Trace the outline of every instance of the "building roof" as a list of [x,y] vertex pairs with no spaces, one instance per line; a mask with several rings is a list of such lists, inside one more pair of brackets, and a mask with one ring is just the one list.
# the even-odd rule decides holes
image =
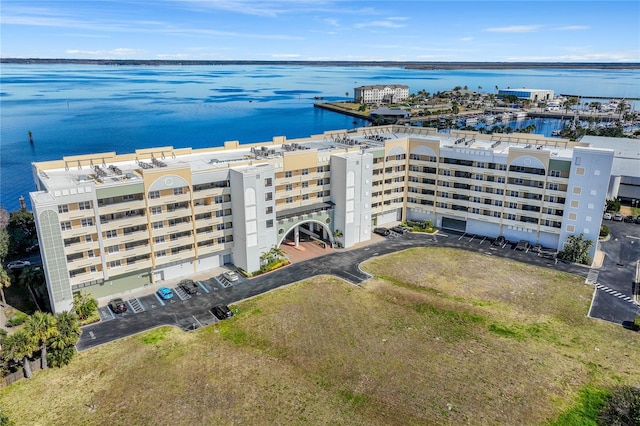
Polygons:
[[[524,134],[502,134],[486,135],[473,132],[454,131],[450,134],[438,133],[436,129],[392,125],[376,127],[365,127],[357,129],[328,131],[323,134],[288,141],[283,137],[274,137],[272,141],[254,144],[241,145],[235,141],[224,146],[198,149],[165,147],[137,150],[133,153],[118,154],[114,152],[68,157],[55,161],[35,162],[33,166],[43,184],[55,197],[72,193],[90,192],[96,188],[128,183],[141,182],[145,170],[164,168],[170,169],[188,167],[193,173],[218,171],[222,174],[236,166],[257,165],[268,162],[281,164],[285,155],[303,150],[315,150],[320,154],[326,151],[327,156],[354,149],[376,151],[384,148],[386,141],[407,138],[437,141],[442,148],[459,150],[469,153],[490,154],[507,156],[510,148],[549,150],[554,159],[572,159],[572,149],[576,144],[563,139]],[[33,194],[37,199],[50,200],[51,196],[44,193]]]
[[404,88],[408,89],[410,87],[407,85],[395,84],[379,85],[381,84],[377,85],[366,85],[355,88],[358,89],[364,89],[362,90],[371,89],[375,89],[394,88]]
[[581,143],[587,144],[591,147],[598,148],[606,148],[614,150],[614,158],[612,168],[612,175],[623,176],[640,177],[640,141],[637,139],[597,136],[583,136],[580,140]]

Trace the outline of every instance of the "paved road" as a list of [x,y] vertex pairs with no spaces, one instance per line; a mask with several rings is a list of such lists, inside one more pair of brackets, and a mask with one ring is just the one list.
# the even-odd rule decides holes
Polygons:
[[402,236],[393,236],[377,243],[353,250],[337,250],[325,256],[296,263],[277,271],[250,280],[243,278],[226,288],[213,278],[199,283],[202,291],[184,300],[180,290],[171,301],[161,301],[155,294],[140,297],[128,301],[130,309],[124,315],[115,315],[106,307],[100,307],[101,322],[84,327],[76,348],[80,351],[163,325],[174,325],[187,330],[216,322],[209,309],[218,303],[231,304],[301,280],[322,274],[334,275],[357,285],[367,279],[368,275],[358,268],[361,262],[375,256],[387,254],[414,247],[432,246],[451,247],[494,255],[539,266],[552,268],[591,279],[597,289],[589,316],[621,324],[632,319],[638,311],[637,306],[615,295],[613,291],[631,297],[632,275],[635,271],[635,261],[640,255],[640,225],[617,223],[611,223],[612,239],[601,245],[606,254],[604,266],[597,272],[587,267],[550,260],[531,252],[514,251],[511,245],[504,247],[492,246],[490,239],[460,233],[444,232],[433,236],[409,233]]

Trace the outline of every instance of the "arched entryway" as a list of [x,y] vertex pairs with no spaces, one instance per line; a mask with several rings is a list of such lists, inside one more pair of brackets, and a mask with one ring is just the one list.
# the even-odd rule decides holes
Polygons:
[[324,255],[330,253],[333,249],[334,239],[328,226],[324,222],[313,220],[307,220],[295,224],[288,229],[287,232],[283,232],[279,239],[279,247],[288,257],[292,263]]

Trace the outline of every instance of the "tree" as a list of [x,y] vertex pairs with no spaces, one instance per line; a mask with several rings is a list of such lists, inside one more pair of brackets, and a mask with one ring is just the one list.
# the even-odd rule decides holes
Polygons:
[[582,233],[578,236],[572,235],[567,238],[567,242],[565,244],[565,248],[559,253],[559,257],[570,262],[588,265],[593,261],[589,255],[589,250],[593,244],[593,241],[584,239],[584,235]]
[[41,363],[42,369],[47,369],[47,340],[59,334],[57,327],[57,319],[52,314],[39,311],[37,311],[28,318],[25,324],[25,330],[38,346],[41,352]]
[[19,253],[23,251],[28,247],[32,245],[33,240],[37,238],[37,235],[33,215],[30,211],[21,209],[10,213],[7,229],[9,236],[9,251],[13,253]]
[[29,358],[37,348],[33,340],[24,330],[20,330],[6,337],[3,341],[3,355],[6,360],[14,360],[18,361],[22,364],[24,371],[25,378],[31,378],[32,374],[31,367],[29,363]]
[[57,326],[58,334],[48,339],[47,344],[49,348],[48,357],[48,361],[52,367],[61,367],[68,364],[76,353],[75,346],[81,333],[78,316],[72,312],[63,311],[63,312],[56,314]]
[[98,304],[97,300],[90,294],[76,293],[73,298],[73,309],[80,319],[80,320],[84,320],[91,316],[96,311]]
[[640,387],[619,387],[614,390],[605,405],[601,410],[598,417],[598,425],[604,425],[624,426],[631,425],[640,425]]
[[6,305],[6,301],[4,291],[4,289],[10,287],[12,283],[11,277],[5,269],[0,264],[0,294],[3,306],[4,305]]
[[41,286],[45,281],[44,272],[41,266],[27,266],[22,269],[18,281],[19,285],[24,286],[30,293],[37,308],[39,305],[36,296],[33,290],[34,286],[35,287]]
[[610,199],[606,200],[606,211],[611,212],[619,212],[621,207],[621,204],[619,199]]
[[569,97],[563,104],[564,107],[567,112],[574,106],[579,104],[579,99],[576,97]]

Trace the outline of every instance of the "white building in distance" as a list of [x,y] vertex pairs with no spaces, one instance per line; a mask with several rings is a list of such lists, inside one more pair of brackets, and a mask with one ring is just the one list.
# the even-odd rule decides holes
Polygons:
[[365,86],[361,86],[354,89],[354,101],[358,103],[367,104],[388,104],[400,102],[408,98],[409,96],[409,86],[405,85],[369,85]]

